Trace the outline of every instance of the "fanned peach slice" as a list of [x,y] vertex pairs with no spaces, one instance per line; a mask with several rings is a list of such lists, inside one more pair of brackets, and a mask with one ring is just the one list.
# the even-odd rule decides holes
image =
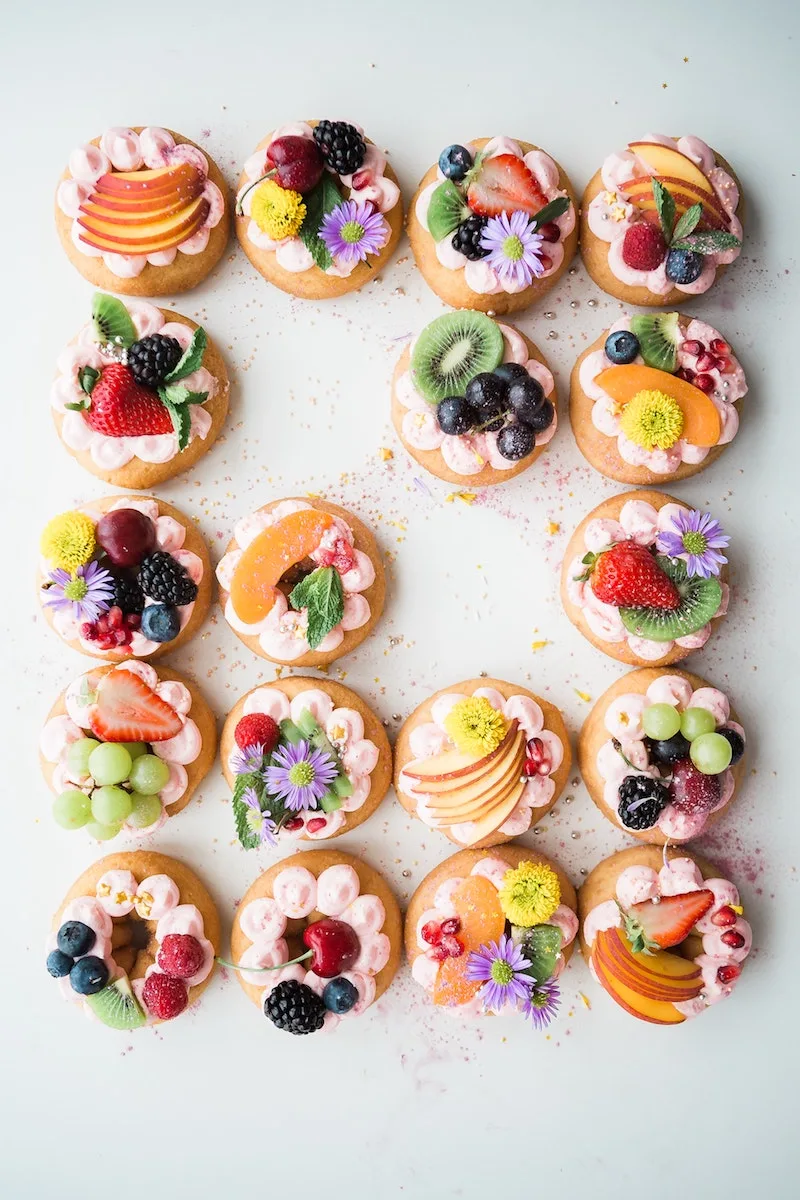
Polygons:
[[499,903],[497,888],[483,876],[472,875],[465,879],[453,894],[453,905],[461,921],[461,927],[458,936],[465,948],[464,953],[457,957],[445,959],[440,965],[434,988],[434,1002],[439,1005],[457,1005],[469,1002],[483,985],[479,982],[468,981],[465,976],[469,952],[500,938],[505,930],[505,918]]
[[333,523],[333,518],[327,513],[311,509],[305,509],[287,515],[262,531],[243,552],[234,572],[231,583],[230,596],[233,607],[240,620],[248,624],[257,624],[271,611],[277,595],[277,585],[284,574],[292,567],[307,558],[316,548],[325,532]]
[[611,997],[628,1013],[645,1021],[661,1025],[669,1025],[683,1022],[686,1018],[670,1003],[646,998],[623,983],[608,970],[603,961],[592,956],[598,980]]
[[144,197],[165,196],[173,192],[179,192],[182,187],[193,183],[203,175],[191,163],[182,163],[177,166],[127,172],[112,172],[100,177],[94,185],[94,192],[130,197],[140,195]]
[[634,952],[627,938],[617,929],[598,932],[593,949],[593,958],[596,963],[602,963],[608,974],[644,998],[665,1002],[687,1001],[698,995],[702,985],[702,975],[695,963],[678,955],[663,951],[648,955]]
[[681,437],[691,444],[703,447],[716,446],[721,433],[721,419],[715,406],[706,394],[689,382],[669,373],[648,366],[632,363],[627,365],[613,366],[602,371],[596,378],[597,384],[612,397],[619,407],[624,408],[640,391],[653,390],[662,392],[674,399],[682,410],[684,421]]
[[191,204],[165,220],[157,220],[151,223],[130,225],[98,221],[90,215],[83,215],[83,209],[77,223],[81,226],[80,239],[93,247],[107,252],[132,255],[145,255],[176,247],[199,230],[208,215],[209,209],[208,201],[201,196]]
[[[728,229],[728,220],[722,209],[714,205],[706,194],[693,191],[690,185],[684,184],[680,181],[670,181],[661,179],[675,202],[676,215],[680,216],[697,203],[702,204],[703,216],[698,224],[698,228],[708,227],[716,229]],[[645,176],[625,181],[619,185],[619,189],[636,208],[644,212],[658,212],[653,190],[653,176]]]
[[697,165],[689,158],[674,148],[658,143],[640,141],[629,143],[629,150],[650,167],[657,176],[688,182],[715,200],[716,196],[712,185]]

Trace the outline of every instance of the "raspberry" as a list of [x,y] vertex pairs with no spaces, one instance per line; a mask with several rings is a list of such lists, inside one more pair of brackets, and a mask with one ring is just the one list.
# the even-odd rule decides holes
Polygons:
[[160,1020],[169,1020],[179,1015],[188,1005],[188,991],[184,980],[157,972],[153,972],[147,978],[144,985],[142,996],[145,1006],[152,1015]]
[[660,230],[648,222],[642,221],[630,226],[623,237],[622,258],[626,265],[637,270],[649,271],[658,267],[666,256],[667,248]]
[[157,964],[165,974],[181,979],[188,979],[197,974],[204,964],[205,956],[202,945],[195,936],[184,934],[169,934],[164,937],[157,954]]
[[679,811],[688,815],[695,815],[711,811],[718,805],[721,794],[720,777],[701,773],[689,759],[683,759],[674,764],[672,782],[670,788],[670,797],[673,804]]
[[266,754],[271,753],[277,744],[280,736],[280,728],[273,718],[265,714],[253,713],[243,717],[238,721],[234,731],[234,739],[241,750],[257,744],[262,745]]

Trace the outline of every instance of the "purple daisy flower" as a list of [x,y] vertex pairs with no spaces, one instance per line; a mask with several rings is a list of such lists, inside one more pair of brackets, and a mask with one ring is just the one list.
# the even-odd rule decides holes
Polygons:
[[70,612],[76,620],[93,622],[110,608],[114,593],[113,579],[109,571],[93,561],[87,564],[79,566],[73,574],[60,567],[49,573],[50,583],[43,588],[43,604],[60,612]]
[[268,813],[262,812],[258,795],[254,787],[248,787],[242,794],[242,801],[248,810],[245,820],[249,830],[259,837],[261,844],[265,843],[271,846],[277,845],[277,826]]
[[331,757],[324,751],[313,747],[305,739],[296,744],[288,744],[277,749],[273,755],[273,762],[263,773],[269,792],[281,799],[289,810],[296,812],[307,809],[316,809],[317,804],[338,774],[338,769]]
[[535,277],[540,278],[546,271],[542,259],[543,236],[535,231],[535,226],[525,212],[517,211],[509,215],[505,213],[489,218],[481,236],[481,245],[488,253],[485,261],[497,274],[501,282],[514,284],[520,290],[530,285]]
[[657,543],[659,550],[672,557],[685,557],[688,576],[698,576],[706,579],[719,574],[721,566],[729,561],[719,550],[728,546],[730,541],[719,522],[708,513],[702,513],[698,510],[681,510],[670,518],[671,527],[659,533]]
[[497,1012],[506,1004],[525,1003],[529,998],[533,980],[524,974],[531,964],[524,956],[522,950],[504,933],[498,942],[482,945],[479,950],[470,952],[464,977],[470,981],[482,981],[484,985],[479,992],[484,1002],[484,1007]]
[[534,984],[523,1006],[524,1015],[530,1017],[535,1029],[542,1030],[547,1027],[556,1015],[560,1006],[560,987],[554,978],[539,984]]
[[238,748],[232,754],[229,761],[230,768],[235,775],[251,774],[260,771],[263,765],[264,747],[261,743],[254,743],[243,749]]
[[366,261],[369,255],[378,253],[388,241],[389,230],[384,218],[370,201],[358,202],[350,200],[339,204],[323,218],[318,234],[335,261],[342,266],[351,266],[361,261]]

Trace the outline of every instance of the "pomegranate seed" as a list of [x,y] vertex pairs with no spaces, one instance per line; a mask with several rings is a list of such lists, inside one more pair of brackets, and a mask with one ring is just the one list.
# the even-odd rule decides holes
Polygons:
[[433,946],[429,953],[435,961],[442,962],[450,956],[447,950],[441,945]]
[[704,348],[703,343],[698,340],[687,340],[682,343],[681,350],[687,354],[694,356],[699,356],[702,352]]
[[94,628],[92,624],[88,622],[83,622],[80,626],[80,633],[83,638],[92,640],[94,636]]
[[676,372],[676,376],[688,382],[692,382],[695,376],[695,372],[688,368],[681,367]]
[[129,629],[134,630],[140,629],[141,621],[141,616],[138,614],[129,614],[126,620]]
[[714,391],[715,383],[711,375],[704,373],[696,375],[692,382],[693,382],[694,386],[704,392],[708,393]]
[[352,176],[352,189],[357,190],[368,186],[371,181],[371,174],[369,170],[360,170]]
[[741,973],[741,968],[737,965],[732,963],[726,964],[718,968],[717,975],[718,982],[724,985],[734,982],[738,978]]
[[540,254],[539,257],[541,264],[545,271],[550,270],[553,265],[553,261],[548,255],[544,254]]
[[442,927],[436,921],[429,921],[421,928],[421,936],[424,941],[433,946],[438,946],[442,939]]
[[523,775],[526,777],[531,777],[539,774],[539,767],[533,760],[527,759],[523,766]]
[[457,917],[452,917],[445,920],[441,923],[441,933],[448,935],[455,934],[459,932],[461,928],[461,920]]
[[117,645],[125,645],[128,641],[128,633],[124,630],[117,630],[113,636],[113,642]]
[[[552,768],[552,759],[543,741],[537,737],[533,737],[526,743],[527,759],[524,769],[526,775],[536,774],[547,775]],[[531,771],[527,769],[530,762],[534,765],[535,770]]]
[[711,341],[710,346],[711,351],[718,355],[727,355],[730,351],[730,347],[728,343],[722,339],[716,338]]
[[733,372],[733,364],[730,358],[724,357],[719,357],[716,361],[717,370],[722,374],[727,374]]
[[727,929],[721,936],[721,941],[726,945],[733,949],[741,949],[745,944],[745,937],[735,929]]
[[554,243],[559,241],[561,234],[558,225],[554,222],[547,222],[536,230],[542,236],[545,241]]
[[731,906],[725,905],[712,915],[711,920],[712,924],[719,927],[727,927],[735,924],[737,918],[737,914]]
[[309,833],[317,833],[324,829],[326,825],[326,818],[322,817],[317,817],[309,820],[306,827]]
[[284,828],[290,831],[296,831],[303,827],[303,823],[302,818],[296,817],[285,822]]
[[716,364],[716,359],[714,355],[706,352],[699,357],[696,365],[699,372],[706,372],[715,368]]
[[445,950],[450,957],[460,957],[464,952],[464,944],[458,938],[453,935],[445,935],[441,938],[440,947]]
[[113,606],[108,610],[107,619],[108,627],[112,629],[117,629],[121,627],[123,623],[123,616],[121,608],[117,606]]

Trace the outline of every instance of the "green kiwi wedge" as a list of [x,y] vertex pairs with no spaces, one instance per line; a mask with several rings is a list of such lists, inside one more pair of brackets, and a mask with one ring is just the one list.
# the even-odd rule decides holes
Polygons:
[[84,998],[98,1019],[108,1027],[120,1030],[129,1030],[143,1027],[146,1023],[146,1017],[133,992],[127,975],[123,975],[110,983],[100,991]]
[[643,607],[623,607],[618,610],[625,629],[636,636],[658,642],[667,642],[695,633],[709,622],[716,614],[722,602],[722,586],[716,578],[689,577],[683,559],[658,555],[655,561],[676,586],[681,598],[681,603],[676,609],[671,610]]
[[457,187],[451,180],[444,180],[434,191],[431,197],[427,217],[428,229],[435,241],[440,241],[455,231],[465,218],[470,215],[470,211]]
[[124,348],[131,346],[137,339],[136,329],[125,305],[116,297],[101,293],[95,293],[92,305],[92,316],[95,340],[102,345],[110,344]]
[[433,405],[447,397],[464,396],[467,385],[474,376],[483,372],[490,372],[503,360],[504,340],[499,326],[485,314],[468,310],[460,310],[442,315],[426,326],[417,339],[411,358],[411,373],[415,389]]
[[677,350],[682,337],[679,327],[679,313],[665,313],[634,315],[631,319],[631,330],[639,340],[641,353],[646,365],[673,374],[677,366]]

